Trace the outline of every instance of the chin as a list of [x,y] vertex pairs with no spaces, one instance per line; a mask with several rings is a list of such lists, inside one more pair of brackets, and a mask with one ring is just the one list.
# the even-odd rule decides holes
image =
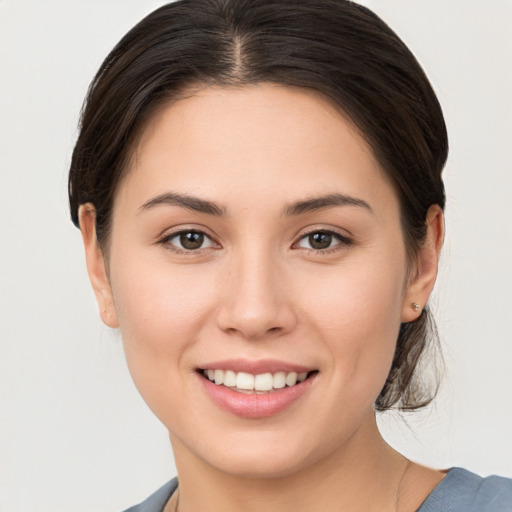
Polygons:
[[252,479],[272,479],[285,478],[295,474],[308,465],[307,461],[304,460],[301,453],[296,453],[292,458],[286,454],[269,453],[265,454],[260,453],[246,456],[231,458],[228,460],[212,461],[217,469],[234,477]]
[[[188,446],[185,451],[195,453],[195,458],[200,460],[210,468],[236,478],[259,479],[275,479],[284,478],[294,475],[328,457],[332,451],[336,442],[326,440],[321,444],[311,444],[311,440],[318,440],[318,436],[311,434],[294,438],[289,432],[285,432],[283,437],[274,431],[260,431],[236,435],[232,433],[224,438],[224,442],[217,443],[206,439],[194,443],[194,447]],[[180,449],[176,453],[179,458]]]

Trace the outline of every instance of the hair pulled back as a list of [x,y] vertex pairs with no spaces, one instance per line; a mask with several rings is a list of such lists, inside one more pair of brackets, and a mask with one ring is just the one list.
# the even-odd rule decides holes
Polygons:
[[[69,196],[72,220],[78,227],[78,207],[89,201],[95,205],[98,243],[107,248],[114,197],[137,138],[146,123],[159,107],[177,98],[187,87],[204,84],[239,86],[267,82],[312,89],[322,93],[346,113],[372,148],[375,156],[395,187],[401,207],[401,218],[406,245],[411,262],[426,236],[426,217],[429,207],[435,203],[444,209],[445,197],[441,173],[447,157],[448,145],[446,129],[441,108],[428,80],[416,59],[394,32],[370,10],[347,0],[179,0],[156,10],[131,29],[106,58],[90,86],[82,111],[79,136],[73,153],[69,176]],[[424,386],[415,370],[430,338],[437,340],[434,325],[427,306],[416,322],[402,324],[390,373],[375,405],[377,410],[420,408],[431,401],[436,391]]]

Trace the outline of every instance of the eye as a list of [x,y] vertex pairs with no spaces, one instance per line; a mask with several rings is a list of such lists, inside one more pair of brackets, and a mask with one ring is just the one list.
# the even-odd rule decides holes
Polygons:
[[352,242],[348,238],[334,232],[325,230],[318,230],[309,233],[302,237],[298,242],[297,247],[319,251],[324,251],[342,244],[345,245],[350,245]]
[[172,245],[177,251],[196,251],[202,249],[213,247],[215,246],[214,242],[203,232],[195,230],[189,230],[185,231],[182,231],[168,235],[160,243]]

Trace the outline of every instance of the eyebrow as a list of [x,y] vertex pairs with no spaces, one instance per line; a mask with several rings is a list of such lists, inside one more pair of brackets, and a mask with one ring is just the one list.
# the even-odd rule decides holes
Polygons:
[[187,195],[169,192],[157,196],[149,200],[142,205],[139,210],[140,212],[151,209],[155,207],[163,205],[178,206],[202,213],[204,213],[216,216],[226,216],[226,209],[214,202]]
[[290,216],[303,214],[334,207],[345,206],[355,206],[367,209],[369,212],[374,213],[370,205],[364,200],[343,194],[335,193],[298,201],[286,206],[283,211],[284,215]]
[[[355,206],[364,208],[373,213],[371,206],[365,200],[342,194],[336,193],[311,198],[295,202],[288,205],[283,209],[282,214],[288,216],[293,216],[325,209],[330,208],[344,206]],[[226,208],[212,201],[202,199],[188,195],[169,192],[157,196],[145,202],[139,209],[140,212],[151,209],[158,206],[164,205],[177,206],[199,212],[216,216],[226,216]]]

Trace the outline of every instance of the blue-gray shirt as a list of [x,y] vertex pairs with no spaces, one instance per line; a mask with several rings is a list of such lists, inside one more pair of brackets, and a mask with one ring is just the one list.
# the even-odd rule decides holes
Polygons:
[[[452,468],[438,485],[434,489],[416,512],[512,512],[512,479],[495,476],[483,478],[462,468]],[[140,504],[130,508],[124,512],[162,512],[167,502],[178,486],[177,478],[174,478]]]

